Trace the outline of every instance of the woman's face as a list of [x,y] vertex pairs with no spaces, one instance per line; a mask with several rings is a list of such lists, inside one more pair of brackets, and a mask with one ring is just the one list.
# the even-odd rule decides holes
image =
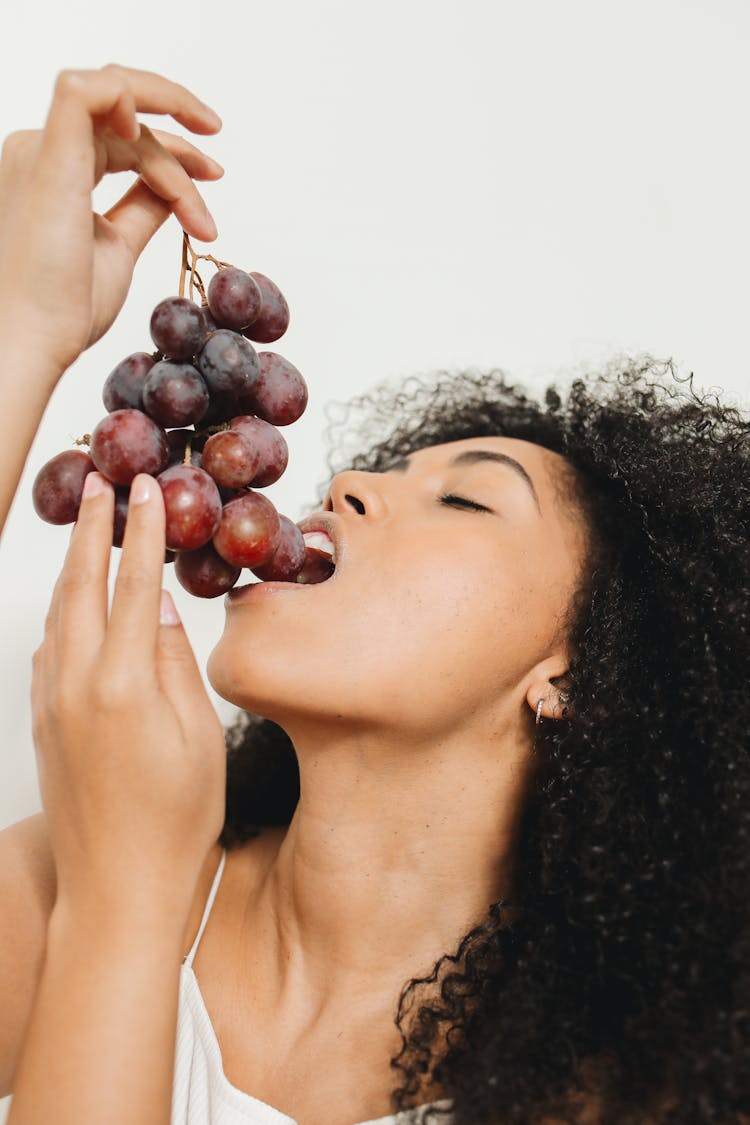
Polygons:
[[423,448],[385,473],[345,472],[334,477],[324,515],[338,540],[335,575],[319,585],[263,583],[228,598],[226,628],[209,660],[208,675],[215,689],[234,704],[279,722],[292,732],[297,723],[390,729],[415,738],[449,735],[470,723],[499,723],[531,714],[526,697],[533,687],[566,672],[570,656],[561,622],[575,588],[584,558],[585,536],[574,506],[564,500],[569,467],[562,457],[531,442],[503,437],[482,437]]

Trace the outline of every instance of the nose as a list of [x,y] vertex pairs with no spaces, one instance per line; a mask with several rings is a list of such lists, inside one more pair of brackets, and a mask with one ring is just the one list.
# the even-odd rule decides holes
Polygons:
[[384,492],[384,474],[354,470],[337,473],[333,479],[324,506],[324,510],[340,514],[354,513],[374,519],[380,519],[387,514],[388,508]]

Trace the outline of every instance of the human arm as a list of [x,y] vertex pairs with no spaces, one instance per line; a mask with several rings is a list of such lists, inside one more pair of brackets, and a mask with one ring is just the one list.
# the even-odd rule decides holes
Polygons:
[[[215,227],[192,180],[212,180],[223,174],[220,166],[182,138],[138,124],[135,112],[168,113],[191,131],[210,135],[220,127],[220,121],[189,90],[149,72],[110,66],[90,71],[63,71],[58,78],[45,128],[12,133],[4,143],[0,165],[0,337],[4,344],[0,371],[0,534],[7,517],[30,447],[48,401],[66,368],[108,329],[125,301],[136,260],[149,241],[172,211],[188,232],[207,241],[215,237]],[[138,179],[104,216],[93,213],[92,190],[107,173],[137,171]]]
[[225,756],[221,726],[209,701],[181,624],[159,624],[160,586],[163,559],[164,513],[159,486],[149,477],[135,479],[150,484],[150,500],[131,505],[111,615],[107,611],[107,579],[114,493],[98,474],[89,475],[104,485],[99,495],[85,497],[48,617],[44,642],[35,655],[32,699],[39,779],[57,871],[57,893],[39,985],[15,1075],[9,1125],[26,1125],[52,1119],[59,1125],[90,1122],[162,1124],[169,1121],[179,967],[186,924],[198,876],[224,822]]

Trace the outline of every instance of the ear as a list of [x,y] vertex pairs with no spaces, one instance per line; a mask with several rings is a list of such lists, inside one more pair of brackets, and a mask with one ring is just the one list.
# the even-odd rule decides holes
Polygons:
[[567,673],[551,673],[546,679],[539,677],[529,686],[526,695],[526,700],[536,721],[538,715],[540,721],[567,720],[575,716],[574,710],[570,704],[570,690]]

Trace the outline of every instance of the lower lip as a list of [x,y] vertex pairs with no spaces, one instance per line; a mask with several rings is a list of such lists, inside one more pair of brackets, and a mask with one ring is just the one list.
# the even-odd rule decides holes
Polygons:
[[292,582],[275,582],[271,581],[263,582],[259,582],[233,587],[225,596],[225,605],[233,604],[261,596],[269,596],[278,595],[292,591],[298,591],[312,588],[312,584],[307,584]]

